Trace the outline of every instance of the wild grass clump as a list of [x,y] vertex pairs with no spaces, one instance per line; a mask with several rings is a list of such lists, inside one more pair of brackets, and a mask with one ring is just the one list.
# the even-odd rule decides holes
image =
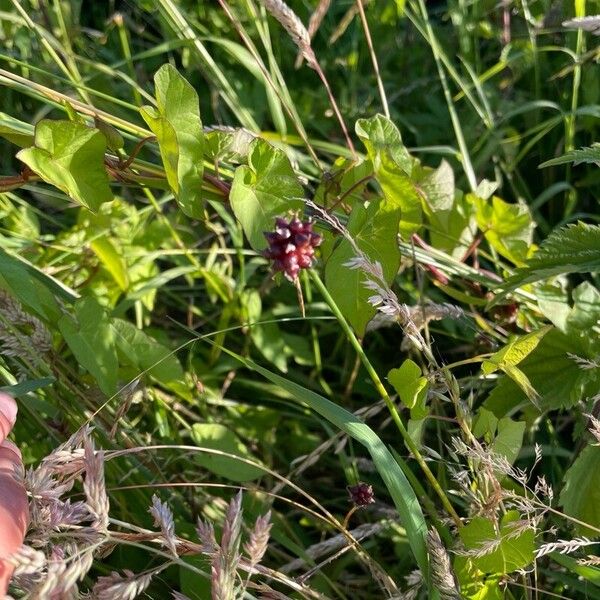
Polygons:
[[10,590],[13,598],[115,600],[142,597],[181,600],[435,598],[595,598],[599,579],[600,399],[600,228],[597,217],[598,145],[597,51],[591,3],[559,6],[549,0],[521,4],[393,2],[307,3],[260,0],[239,3],[162,0],[114,5],[57,0],[50,5],[24,0],[0,11],[0,220],[0,373],[2,391],[16,397],[20,413],[11,438],[21,450],[25,468],[8,475],[28,492],[30,521],[21,550],[7,559],[16,567]]

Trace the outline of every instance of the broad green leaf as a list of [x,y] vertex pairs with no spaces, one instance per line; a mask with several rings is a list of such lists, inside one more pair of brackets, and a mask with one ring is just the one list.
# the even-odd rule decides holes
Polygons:
[[481,406],[477,412],[477,416],[473,424],[472,432],[475,437],[480,438],[484,438],[487,443],[491,443],[496,433],[498,424],[498,418],[490,411]]
[[95,239],[90,243],[90,247],[113,278],[122,291],[126,291],[129,286],[129,282],[126,261],[106,235]]
[[[588,581],[597,587],[600,587],[600,568],[580,564],[575,558],[555,552],[550,554],[551,557],[554,561],[563,566],[570,572]],[[593,596],[600,598],[600,595]]]
[[268,370],[247,359],[226,349],[222,349],[248,368],[254,370],[277,386],[285,390],[298,401],[304,403],[338,428],[360,443],[369,451],[378,471],[393,499],[407,536],[411,549],[425,580],[429,581],[429,568],[425,540],[427,528],[423,514],[417,498],[403,471],[383,442],[369,426],[353,414],[316,393]]
[[453,568],[460,586],[461,596],[468,600],[506,600],[504,592],[500,585],[501,576],[497,574],[486,574],[476,568],[468,557],[458,555],[454,559],[453,564]]
[[566,514],[595,528],[596,530],[576,524],[576,528],[581,535],[600,537],[600,446],[590,445],[583,450],[566,473],[564,479],[565,483],[560,495],[560,503]]
[[[453,190],[453,198],[450,202],[450,173],[444,161],[438,169],[428,176],[418,182],[425,195],[423,201],[423,208],[429,222],[429,229],[430,242],[435,248],[446,252],[455,258],[461,260],[474,239],[477,228],[474,212],[468,199],[458,190]],[[429,182],[428,178],[433,178],[433,183]]]
[[75,122],[60,120],[42,120],[35,126],[35,146],[21,150],[16,156],[45,181],[56,187],[88,209],[95,211],[105,202],[111,201],[113,197],[104,163],[104,156],[106,149],[106,140],[100,131]]
[[112,319],[112,326],[115,336],[115,342],[121,365],[130,365],[136,369],[134,377],[146,372],[162,385],[172,388],[174,387],[178,389],[185,385],[183,368],[175,355],[171,350],[129,322],[121,319]]
[[391,369],[388,373],[388,380],[394,388],[405,406],[412,409],[418,404],[422,403],[427,394],[428,383],[426,378],[422,376],[421,368],[415,362],[410,359],[406,359],[399,368]]
[[263,140],[257,139],[252,142],[247,165],[240,166],[236,169],[229,198],[234,214],[240,223],[249,242],[254,250],[259,251],[267,247],[263,232],[273,230],[275,218],[284,215],[290,211],[300,210],[303,206],[302,198],[304,194],[301,186],[286,155]]
[[452,168],[446,160],[442,160],[439,167],[435,170],[427,169],[423,169],[423,175],[419,180],[419,186],[424,195],[423,202],[428,209],[428,213],[434,213],[440,211],[450,211],[454,205],[455,195],[455,187],[454,174]]
[[519,336],[512,340],[482,363],[482,371],[486,374],[490,374],[499,369],[504,370],[508,367],[517,365],[523,360],[537,347],[541,340],[550,330],[552,326],[546,326],[523,336]]
[[412,171],[414,161],[408,152],[402,141],[401,135],[397,127],[391,120],[380,114],[378,114],[369,119],[359,119],[356,123],[355,129],[358,136],[366,147],[369,156],[373,162],[374,167],[376,172],[380,167],[380,160],[383,154],[387,154],[391,159],[395,163],[403,170],[405,174],[410,176]]
[[34,144],[34,127],[28,123],[19,120],[0,111],[0,136],[6,139],[17,146],[25,148]]
[[521,448],[526,424],[524,421],[515,421],[508,417],[499,420],[497,426],[497,433],[490,447],[494,453],[504,456],[511,465],[517,458]]
[[575,149],[568,152],[559,157],[546,161],[538,166],[542,168],[569,163],[576,165],[583,163],[594,163],[600,167],[600,143],[593,143],[590,147],[586,147],[579,149]]
[[557,275],[571,273],[586,273],[600,271],[600,226],[580,222],[556,230],[548,236],[534,255],[527,261],[527,265],[516,270],[515,274],[500,286],[505,293],[525,284],[549,278]]
[[527,529],[516,535],[511,524],[520,519],[517,511],[509,511],[503,517],[500,526],[500,532],[496,532],[492,520],[482,517],[475,517],[465,526],[459,530],[459,535],[467,550],[479,550],[488,543],[492,541],[500,540],[496,549],[480,557],[470,557],[470,560],[476,568],[486,573],[505,574],[525,567],[534,560],[534,548],[535,534],[532,529]]
[[[569,357],[569,353],[586,358],[594,358],[575,336],[568,336],[557,330],[553,329],[545,335],[536,348],[519,365],[520,370],[524,373],[539,396],[539,405],[541,410],[548,410],[573,406],[586,396],[593,396],[600,391],[600,376],[592,370],[583,370]],[[484,405],[500,418],[526,400],[525,394],[519,386],[508,377],[501,377]]]
[[469,196],[474,207],[477,224],[491,246],[501,255],[516,265],[524,265],[531,248],[534,225],[528,206],[524,203],[512,204],[507,203],[494,195],[490,202],[472,195]]
[[[400,260],[400,256],[397,244],[397,231],[401,210],[399,204],[393,200],[374,200],[367,206],[357,203],[353,210],[347,227],[349,232],[362,252],[373,262],[377,262],[381,265],[385,279],[388,283],[392,282],[397,272]],[[377,311],[367,300],[375,293],[364,286],[366,275],[361,269],[349,269],[346,263],[355,256],[355,251],[349,242],[344,239],[337,246],[327,262],[325,272],[326,286],[343,314],[348,320],[359,336],[363,336],[367,324]]]
[[401,219],[399,225],[399,231],[406,240],[422,225],[422,219],[421,198],[414,183],[410,179],[414,161],[403,144],[398,130],[392,122],[380,114],[370,119],[361,119],[357,121],[356,132],[367,149],[368,156],[372,162],[376,179],[382,189],[386,202],[401,208]]
[[[219,424],[198,423],[193,425],[191,435],[195,444],[202,447],[221,451],[258,462],[236,435],[224,426]],[[265,473],[262,469],[233,458],[216,454],[204,453],[195,456],[195,461],[215,474],[237,482],[251,481],[260,477]]]
[[103,393],[108,396],[112,396],[116,391],[118,365],[115,344],[115,335],[106,311],[93,297],[83,297],[76,302],[74,308],[75,315],[65,314],[58,322],[58,327],[78,363],[94,377]]
[[178,72],[173,66],[166,64],[159,69],[154,77],[157,108],[150,106],[143,106],[139,111],[157,139],[168,183],[175,196],[182,211],[188,216],[199,219],[202,215],[202,199],[204,138],[200,116],[198,95],[193,87]]

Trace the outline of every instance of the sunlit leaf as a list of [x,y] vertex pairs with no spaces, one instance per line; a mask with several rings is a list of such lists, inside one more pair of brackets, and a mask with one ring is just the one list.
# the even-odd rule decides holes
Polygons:
[[106,149],[106,139],[100,131],[72,121],[62,121],[42,120],[35,126],[35,146],[21,150],[16,156],[45,181],[59,189],[83,206],[95,211],[105,202],[111,201],[113,197],[104,163],[104,156]]
[[154,78],[157,107],[143,106],[140,110],[141,115],[157,138],[167,179],[181,209],[188,216],[198,218],[202,216],[203,153],[204,147],[203,131],[200,116],[198,95],[195,90],[178,72],[173,66],[165,64],[157,72]]
[[236,217],[241,224],[245,234],[252,248],[258,251],[266,248],[266,241],[263,232],[273,230],[276,216],[284,216],[289,212],[303,208],[303,190],[297,179],[286,155],[263,140],[257,139],[252,142],[247,166],[243,165],[236,169],[229,197],[232,208]]

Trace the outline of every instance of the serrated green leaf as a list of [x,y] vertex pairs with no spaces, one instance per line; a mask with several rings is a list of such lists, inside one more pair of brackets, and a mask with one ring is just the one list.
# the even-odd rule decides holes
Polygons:
[[116,391],[118,365],[115,344],[114,332],[107,314],[103,307],[93,297],[85,297],[78,300],[74,306],[74,315],[65,314],[58,322],[58,327],[66,342],[79,364],[94,377],[103,393],[108,396],[112,396]]
[[[590,358],[580,340],[573,336],[568,336],[554,329],[547,333],[536,348],[519,365],[520,370],[524,373],[539,396],[538,404],[541,410],[548,410],[573,406],[586,396],[592,396],[600,392],[600,377],[592,370],[583,370],[570,358],[569,354]],[[502,377],[485,402],[485,406],[497,416],[501,417],[526,400],[526,396],[522,389],[509,377]]]
[[379,114],[370,119],[359,119],[356,124],[356,132],[367,149],[367,153],[373,165],[375,177],[381,188],[387,202],[401,208],[401,215],[399,225],[399,232],[406,240],[422,225],[422,201],[415,185],[410,178],[413,168],[414,161],[402,142],[399,130],[389,119]]
[[[197,423],[192,426],[191,435],[194,443],[200,447],[208,448],[225,452],[247,459],[259,462],[233,432],[221,424]],[[202,453],[195,456],[195,461],[213,473],[232,481],[241,482],[254,480],[264,475],[264,471],[260,468],[233,458],[216,454]]]
[[545,326],[531,333],[521,336],[516,337],[482,363],[482,371],[486,374],[490,374],[499,369],[505,370],[507,366],[514,366],[518,364],[523,360],[535,349],[542,339],[551,328],[551,326]]
[[600,166],[600,143],[593,143],[590,147],[586,147],[579,149],[575,149],[568,152],[559,157],[546,161],[538,166],[540,168],[544,168],[569,163],[576,165],[583,163],[593,163]]
[[465,526],[459,530],[460,537],[467,549],[475,551],[480,550],[489,542],[499,540],[497,547],[492,551],[480,557],[470,557],[470,560],[476,568],[486,573],[505,574],[525,567],[534,560],[534,548],[535,532],[531,529],[527,529],[521,533],[515,535],[512,523],[519,520],[519,515],[517,511],[508,511],[502,519],[499,532],[496,532],[492,520],[482,517],[475,517]]
[[600,226],[581,222],[566,226],[551,233],[532,257],[528,259],[526,266],[516,270],[515,274],[500,287],[504,293],[508,292],[522,285],[562,274],[573,273],[584,273],[600,271]]
[[249,242],[254,250],[259,251],[266,247],[266,241],[263,232],[273,230],[275,218],[303,208],[303,190],[286,155],[263,140],[257,139],[252,142],[247,165],[242,165],[236,169],[229,197],[234,214],[240,223]]
[[[400,258],[397,242],[397,233],[401,210],[399,203],[395,200],[379,199],[371,202],[368,206],[356,204],[351,214],[347,227],[350,234],[358,246],[371,261],[380,263],[386,281],[390,284],[397,272]],[[367,301],[374,292],[364,287],[365,273],[359,269],[351,269],[345,264],[356,255],[352,246],[345,238],[337,246],[326,263],[325,278],[327,288],[343,314],[348,320],[359,336],[363,336],[367,324],[375,314],[377,310]]]
[[585,448],[573,463],[566,473],[564,479],[565,483],[560,495],[560,503],[566,514],[595,528],[595,530],[576,524],[576,528],[581,535],[600,537],[599,531],[600,527],[600,446],[590,445]]
[[143,106],[140,110],[141,115],[157,138],[168,183],[182,211],[188,216],[199,219],[202,215],[202,196],[204,139],[200,116],[198,95],[193,87],[178,72],[173,66],[166,64],[159,69],[154,77],[157,108],[150,106]]
[[16,156],[45,181],[56,187],[85,207],[95,212],[105,202],[111,201],[113,197],[104,163],[104,156],[106,149],[106,139],[99,131],[75,122],[60,120],[42,120],[35,126],[35,146],[21,150]]

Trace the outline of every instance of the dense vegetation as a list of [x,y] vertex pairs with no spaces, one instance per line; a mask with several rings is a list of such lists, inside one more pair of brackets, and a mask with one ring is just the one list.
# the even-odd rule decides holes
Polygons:
[[600,355],[600,232],[598,207],[600,90],[598,20],[576,21],[600,11],[598,0],[500,2],[487,0],[335,2],[144,0],[0,0],[0,328],[2,389],[19,399],[19,418],[13,436],[23,452],[32,519],[11,592],[15,598],[332,598],[456,598],[487,599],[600,598]]

